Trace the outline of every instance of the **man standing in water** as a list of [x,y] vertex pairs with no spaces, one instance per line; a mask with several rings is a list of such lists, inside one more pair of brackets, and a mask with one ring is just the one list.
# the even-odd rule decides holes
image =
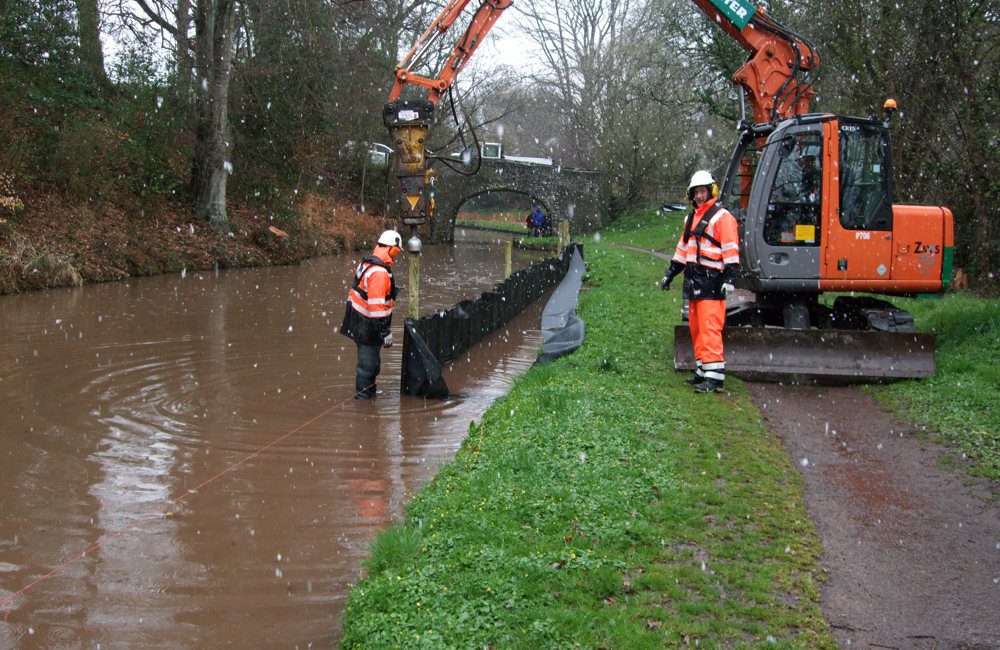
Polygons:
[[670,264],[661,283],[661,288],[667,291],[674,277],[684,271],[683,295],[689,302],[689,323],[697,366],[695,374],[686,380],[696,392],[707,393],[723,388],[725,375],[722,333],[726,314],[725,294],[734,290],[732,282],[739,264],[738,225],[733,215],[716,203],[718,188],[714,178],[708,171],[699,170],[691,178],[687,194],[693,208],[685,220],[684,229]]
[[352,285],[347,298],[346,311],[340,332],[355,341],[358,352],[355,399],[371,399],[377,392],[376,379],[381,367],[380,349],[392,346],[391,320],[397,291],[391,269],[395,257],[401,253],[401,235],[394,230],[386,230],[380,236],[372,253],[364,257],[356,268]]

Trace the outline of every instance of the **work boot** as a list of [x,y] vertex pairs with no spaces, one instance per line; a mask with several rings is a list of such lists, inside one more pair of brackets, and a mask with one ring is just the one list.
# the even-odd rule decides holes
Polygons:
[[366,390],[358,391],[353,398],[358,399],[372,399],[376,395],[377,389],[377,385],[373,385]]
[[705,377],[696,373],[689,377],[685,379],[685,383],[694,386],[705,381]]
[[724,385],[724,382],[712,379],[707,379],[693,386],[696,393],[708,393],[717,391],[723,389]]

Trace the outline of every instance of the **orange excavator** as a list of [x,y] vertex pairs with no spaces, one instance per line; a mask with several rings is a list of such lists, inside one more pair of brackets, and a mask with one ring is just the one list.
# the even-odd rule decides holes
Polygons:
[[[740,136],[721,185],[720,200],[736,217],[740,226],[742,276],[735,281],[739,290],[727,300],[727,326],[724,331],[727,369],[748,376],[792,375],[873,378],[924,377],[934,374],[934,335],[916,332],[911,316],[882,299],[859,294],[898,295],[939,294],[948,288],[953,256],[953,216],[948,208],[893,204],[892,160],[889,129],[896,102],[886,100],[882,119],[809,112],[820,58],[814,46],[746,0],[692,0],[697,7],[749,53],[747,59],[731,78],[741,90]],[[483,1],[437,78],[416,76],[411,70],[436,38],[446,33],[469,3],[453,0],[399,65],[384,116],[397,150],[396,170],[402,194],[403,222],[411,226],[419,250],[415,229],[433,216],[423,142],[433,121],[433,108],[511,0]],[[694,369],[688,327],[675,329],[675,368]],[[399,100],[404,85],[415,84],[430,91],[426,100]],[[821,293],[840,293],[830,306],[819,301]]]

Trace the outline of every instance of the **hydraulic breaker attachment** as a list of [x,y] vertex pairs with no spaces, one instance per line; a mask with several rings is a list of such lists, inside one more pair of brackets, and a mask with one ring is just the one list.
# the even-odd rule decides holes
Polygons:
[[[821,329],[799,330],[769,327],[727,327],[723,331],[723,337],[726,371],[746,379],[809,381],[841,379],[858,381],[866,380],[931,377],[935,371],[935,335],[930,333],[863,331]],[[684,324],[674,329],[674,368],[680,370],[692,370],[696,367],[689,328]]]
[[426,160],[425,139],[434,119],[434,104],[428,100],[392,100],[384,106],[384,123],[388,127],[395,152],[394,167],[399,183],[402,222],[407,225],[418,226],[425,224],[432,218],[433,198]]

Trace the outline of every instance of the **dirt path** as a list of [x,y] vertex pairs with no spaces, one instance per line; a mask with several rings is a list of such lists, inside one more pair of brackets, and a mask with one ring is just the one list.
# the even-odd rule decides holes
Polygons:
[[969,478],[961,468],[941,468],[939,461],[946,449],[921,440],[915,428],[886,414],[876,401],[858,388],[746,384],[768,426],[781,437],[805,481],[807,507],[824,547],[821,565],[829,580],[822,586],[822,608],[842,648],[1000,648],[1000,512],[997,484]]

